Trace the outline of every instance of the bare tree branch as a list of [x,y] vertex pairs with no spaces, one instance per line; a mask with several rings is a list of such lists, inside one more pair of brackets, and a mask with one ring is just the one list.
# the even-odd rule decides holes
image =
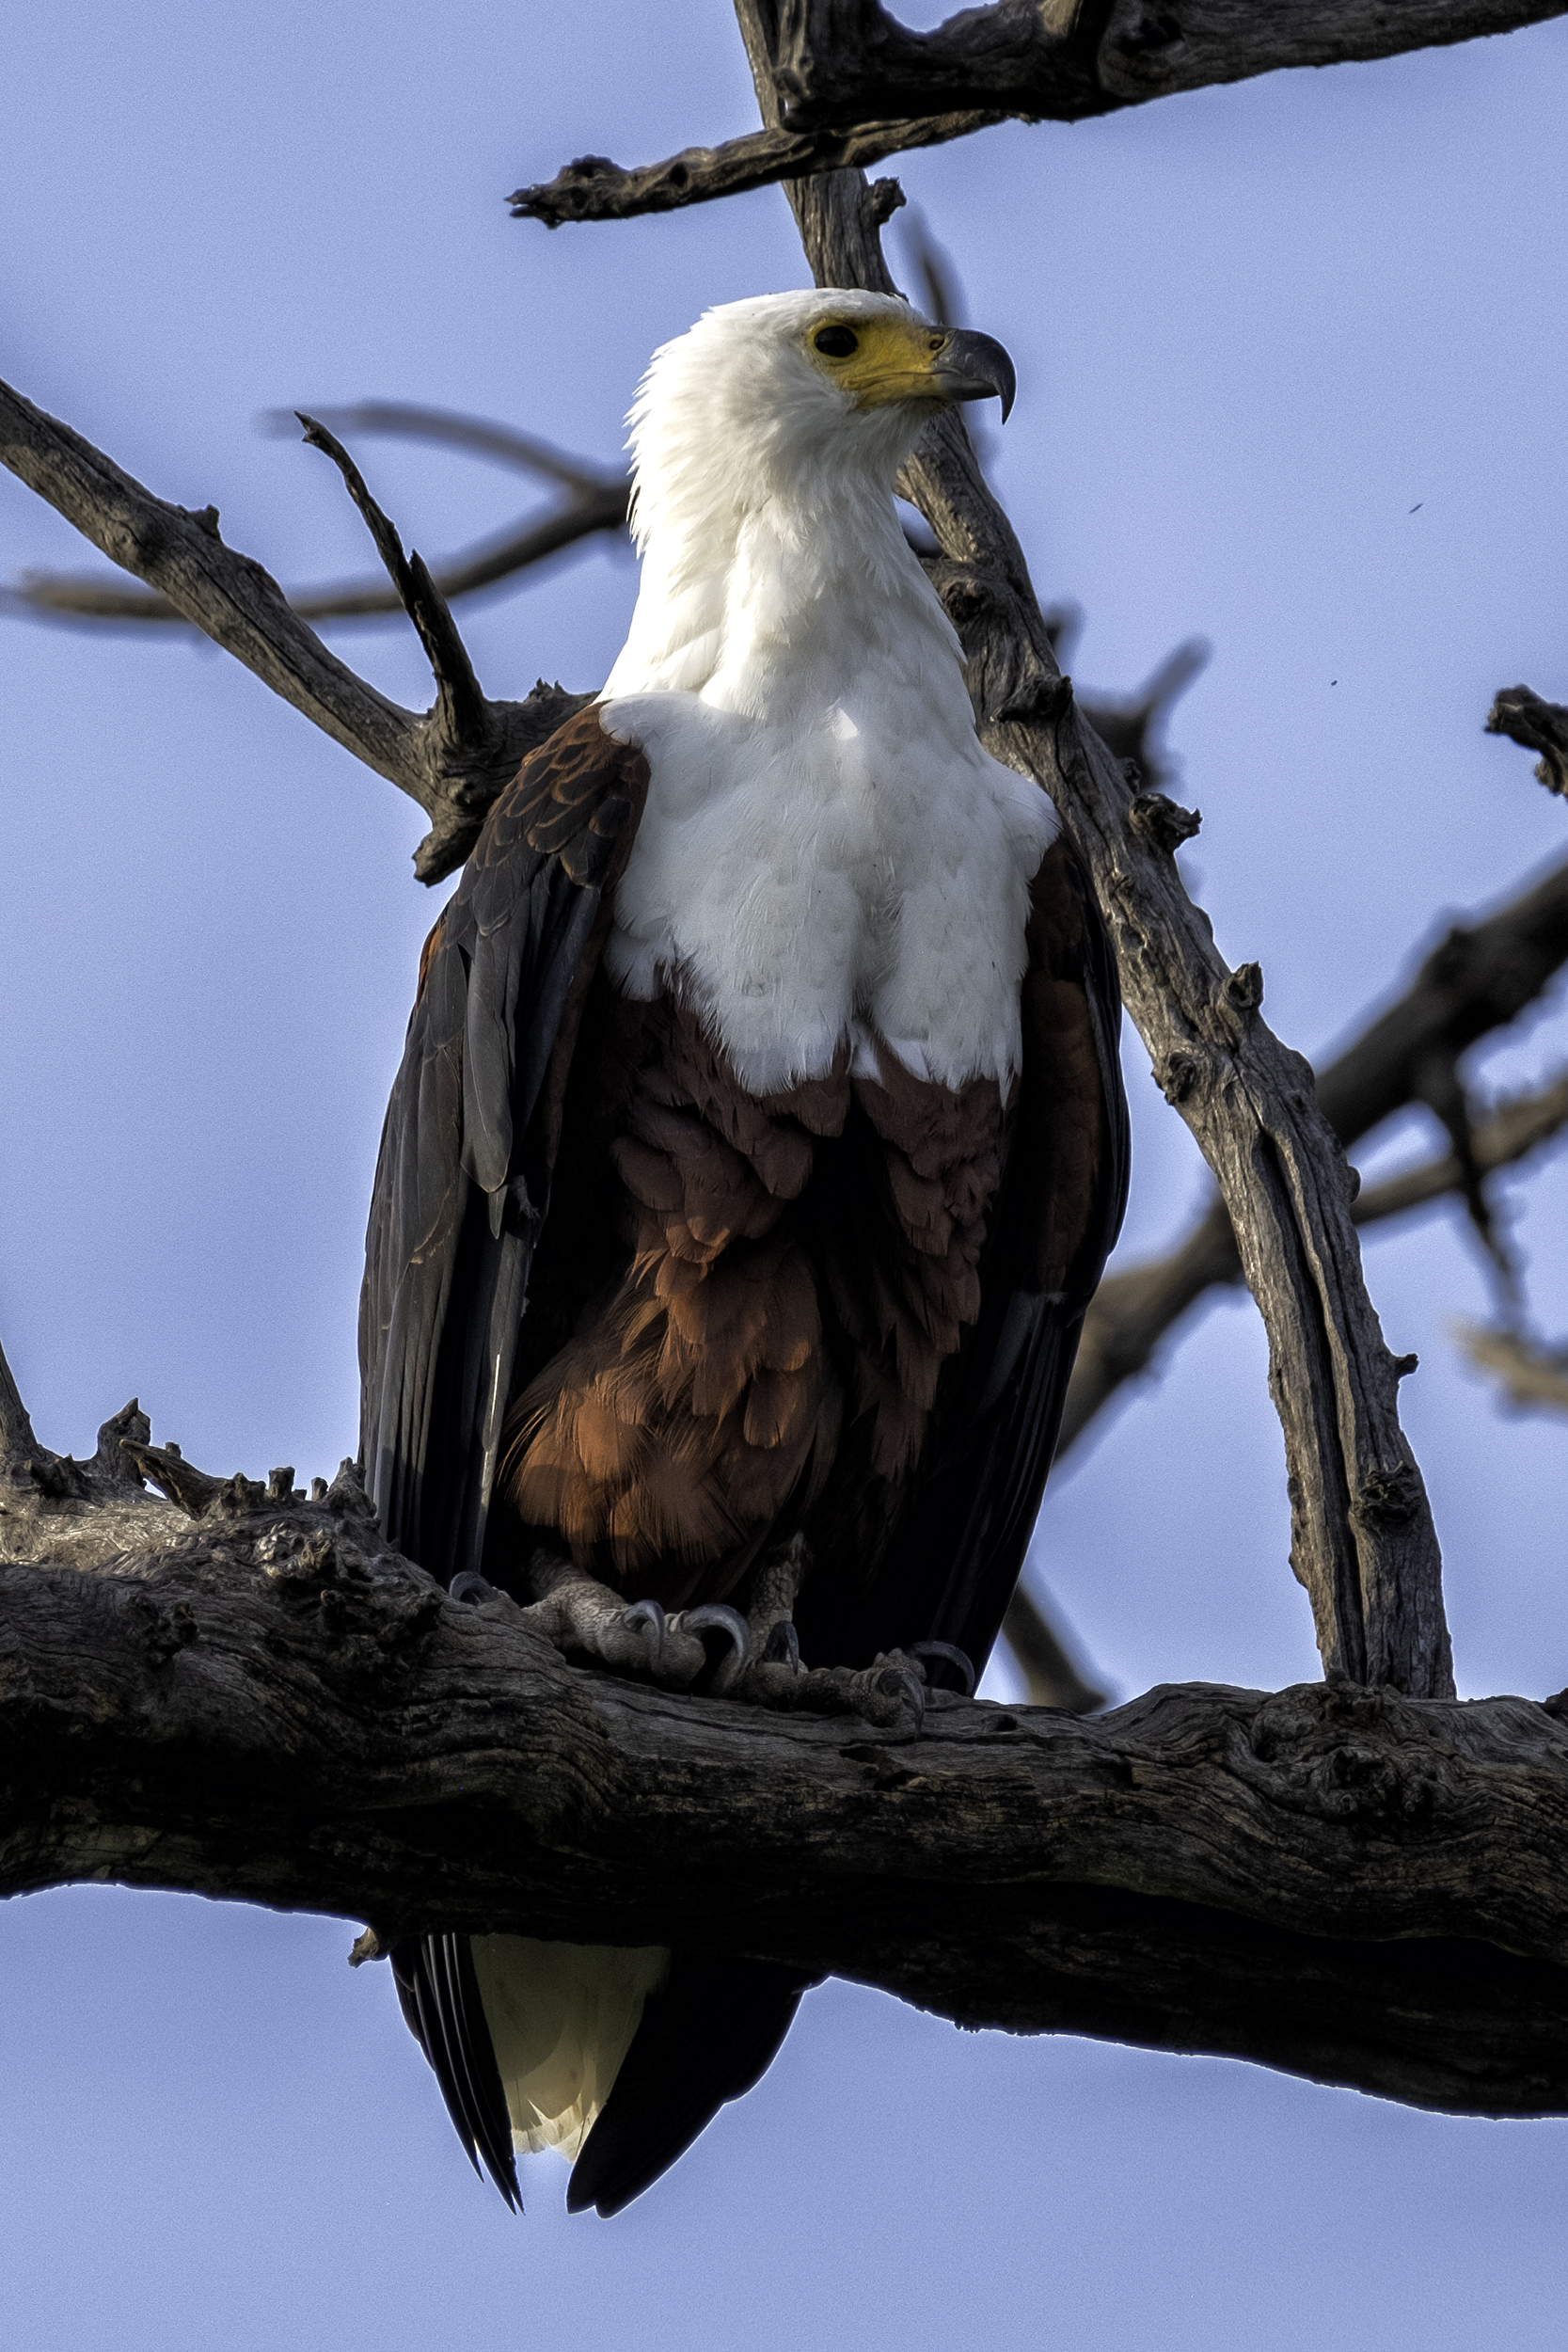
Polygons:
[[550,225],[665,211],[781,181],[876,164],[895,152],[948,141],[1007,119],[1077,121],[1174,94],[1290,68],[1369,60],[1512,30],[1564,13],[1563,0],[1384,0],[1374,8],[1351,0],[1276,0],[1267,8],[1240,8],[1226,0],[1007,0],[961,12],[929,34],[911,33],[874,0],[736,0],[744,34],[750,10],[766,45],[766,81],[758,87],[769,126],[712,148],[695,147],[657,164],[626,169],[598,155],[577,159],[547,183],[520,189],[510,199],[514,214]]
[[513,217],[537,219],[552,230],[569,222],[617,219],[677,209],[821,170],[872,166],[891,153],[943,143],[1006,120],[1006,110],[991,108],[898,121],[868,121],[846,131],[790,132],[775,129],[747,134],[718,148],[691,148],[654,165],[626,168],[602,156],[582,156],[566,165],[551,182],[516,190],[509,199]]
[[[1409,988],[1318,1075],[1318,1102],[1345,1147],[1418,1097],[1422,1073],[1453,1061],[1482,1036],[1508,1024],[1538,997],[1568,959],[1568,865],[1561,866],[1487,919],[1470,926],[1454,926],[1424,960]],[[1241,1280],[1241,1264],[1224,1204],[1215,1200],[1171,1253],[1105,1279],[1089,1311],[1065,1409],[1058,1460],[1125,1381],[1146,1368],[1162,1335],[1212,1287]],[[1522,1156],[1554,1128],[1530,1137],[1528,1099],[1516,1106],[1502,1105],[1472,1136],[1472,1150],[1484,1169]],[[1421,1184],[1420,1200],[1455,1189],[1456,1155],[1450,1154],[1354,1202],[1352,1214],[1358,1224],[1417,1203],[1393,1197],[1403,1186]],[[1543,1115],[1558,1097],[1556,1089],[1533,1102]],[[1380,1196],[1389,1196],[1389,1206],[1373,1208]]]
[[1536,1409],[1568,1413],[1568,1350],[1542,1348],[1520,1331],[1460,1323],[1454,1330],[1464,1352],[1477,1370],[1492,1375],[1501,1387],[1506,1404],[1516,1412]]
[[[1568,1125],[1568,1073],[1541,1089],[1500,1101],[1488,1118],[1471,1129],[1475,1164],[1481,1176],[1520,1162]],[[1463,1190],[1465,1177],[1457,1157],[1451,1152],[1401,1173],[1359,1193],[1352,1210],[1358,1226],[1402,1215]]]
[[[1015,534],[980,477],[959,419],[950,413],[927,429],[899,485],[927,516],[943,552],[928,568],[965,645],[981,737],[997,755],[1051,789],[1075,845],[1091,868],[1117,946],[1124,993],[1167,1097],[1180,1107],[1215,1172],[1242,1240],[1243,1264],[1270,1337],[1272,1391],[1284,1426],[1292,1520],[1291,1562],[1312,1602],[1320,1648],[1329,1674],[1439,1695],[1452,1691],[1437,1543],[1423,1483],[1397,1415],[1401,1364],[1386,1346],[1362,1278],[1343,1152],[1318,1107],[1308,1065],[1276,1040],[1259,1015],[1262,976],[1253,963],[1229,972],[1215,950],[1208,922],[1189,902],[1159,829],[1134,822],[1135,797],[1119,765],[1081,721],[1054,661]],[[794,183],[788,190],[817,283],[893,290],[876,235],[890,201],[849,173]],[[759,19],[739,0],[754,72],[767,104]]]
[[[626,530],[630,485],[626,475],[596,469],[515,428],[485,420],[410,404],[369,401],[321,412],[322,421],[334,430],[410,438],[463,451],[560,484],[570,496],[550,513],[479,541],[433,570],[435,587],[449,603],[497,584],[594,535]],[[184,625],[188,617],[163,595],[119,588],[94,574],[33,572],[0,599],[15,609],[59,619]],[[286,592],[294,614],[308,620],[384,617],[404,612],[398,590],[372,580]],[[272,411],[263,420],[269,431],[294,430],[294,412]]]
[[114,561],[161,592],[178,611],[344,747],[419,803],[432,818],[432,830],[415,853],[416,873],[433,882],[462,862],[495,795],[515,772],[522,757],[590,698],[540,684],[524,703],[470,700],[461,707],[441,696],[425,715],[404,710],[357,676],[319,641],[260,564],[222,544],[214,507],[194,513],[157,498],[79,436],[0,384],[0,459]]
[[[780,1715],[568,1666],[502,1607],[463,1608],[384,1544],[347,1465],[330,1489],[307,1502],[287,1471],[192,1486],[193,1517],[87,1467],[88,1500],[0,1497],[0,1894],[103,1878],[369,1919],[378,1947],[432,1925],[628,1944],[678,1941],[861,1979],[970,2026],[1075,2031],[1169,2049],[1218,2051],[1451,2112],[1568,2112],[1568,1731],[1551,1706],[1504,1698],[1461,1706],[1326,1683],[1271,1695],[1208,1686],[1164,1689],[1092,1722],[933,1695],[922,1724]],[[136,1461],[171,1480],[183,1458],[132,1441]]]

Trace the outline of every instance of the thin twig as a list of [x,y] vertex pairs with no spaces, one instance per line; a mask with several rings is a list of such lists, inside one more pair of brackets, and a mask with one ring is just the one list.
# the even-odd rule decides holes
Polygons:
[[308,445],[323,450],[337,466],[424,648],[437,689],[437,709],[456,740],[467,741],[483,733],[486,701],[450,611],[417,549],[405,557],[397,531],[372,496],[356,463],[327,427],[303,412],[296,412]]
[[[350,405],[320,406],[311,412],[335,432],[408,439],[460,451],[561,485],[585,501],[629,492],[628,477],[596,468],[511,424],[430,405],[382,399],[369,399]],[[277,437],[292,437],[297,409],[264,410],[259,421],[263,431]]]
[[[1064,1412],[1057,1462],[1084,1437],[1123,1384],[1147,1369],[1163,1339],[1212,1288],[1240,1284],[1242,1270],[1227,1219],[1217,1202],[1166,1256],[1107,1277],[1089,1311]],[[1471,1131],[1477,1163],[1483,1175],[1522,1161],[1568,1126],[1567,1073],[1538,1091],[1502,1102]],[[1402,1216],[1463,1191],[1464,1178],[1457,1158],[1450,1152],[1360,1191],[1352,1206],[1353,1220],[1362,1228]]]
[[[1417,1098],[1421,1073],[1437,1054],[1454,1056],[1511,1022],[1538,998],[1568,958],[1568,865],[1563,865],[1480,923],[1451,927],[1399,999],[1376,1017],[1316,1079],[1319,1102],[1345,1148]],[[1075,1443],[1125,1381],[1145,1371],[1162,1337],[1212,1288],[1240,1281],[1241,1264],[1224,1204],[1214,1199],[1174,1248],[1158,1260],[1108,1275],[1090,1307],[1064,1413],[1057,1459]],[[1473,1148],[1483,1169],[1533,1150],[1533,1139],[1504,1151],[1503,1140],[1524,1135],[1528,1113],[1521,1104],[1517,1126],[1504,1104],[1473,1136]],[[1421,1182],[1423,1200],[1452,1190],[1456,1156],[1449,1154],[1354,1201],[1351,1214],[1358,1224],[1369,1222],[1369,1202]],[[1418,1201],[1391,1199],[1386,1216]],[[1544,1114],[1556,1090],[1534,1100]]]

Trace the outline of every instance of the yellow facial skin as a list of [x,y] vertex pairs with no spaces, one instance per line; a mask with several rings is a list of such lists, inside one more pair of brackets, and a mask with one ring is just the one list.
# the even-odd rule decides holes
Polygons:
[[[951,335],[916,319],[879,318],[869,322],[836,321],[831,315],[816,322],[804,338],[804,349],[811,361],[855,397],[858,405],[868,408],[901,400],[917,399],[944,402],[950,395],[931,378],[938,361],[952,341]],[[847,355],[821,349],[818,339],[827,336],[831,345],[840,335],[852,335],[856,347]]]

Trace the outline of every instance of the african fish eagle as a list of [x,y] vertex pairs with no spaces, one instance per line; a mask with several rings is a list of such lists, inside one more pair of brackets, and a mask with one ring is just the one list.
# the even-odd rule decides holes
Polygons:
[[[723,305],[655,355],[631,414],[641,590],[628,637],[601,694],[530,757],[498,801],[428,944],[375,1176],[361,1318],[364,1463],[388,1535],[461,1596],[502,1596],[573,1655],[763,1701],[926,1649],[984,1664],[1022,1565],[1048,1470],[1082,1319],[1119,1225],[1128,1165],[1114,958],[1091,893],[1047,794],[981,748],[958,643],[895,509],[895,473],[936,409],[1014,390],[1008,357],[990,337],[940,328],[894,296],[821,289]],[[516,2203],[515,2146],[573,2155],[568,2205],[617,2211],[771,2061],[805,1987],[800,1973],[684,1948],[605,1949],[508,1935],[427,1935],[394,1952],[400,1996],[470,2155]]]

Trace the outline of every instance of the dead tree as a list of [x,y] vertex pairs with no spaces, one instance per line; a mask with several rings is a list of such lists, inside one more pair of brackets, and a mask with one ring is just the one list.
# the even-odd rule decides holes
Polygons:
[[[580,1672],[485,1610],[462,1610],[381,1540],[351,1464],[328,1486],[204,1475],[126,1406],[81,1463],[42,1447],[0,1361],[0,1892],[102,1878],[356,1914],[372,1923],[359,1956],[431,1924],[641,1943],[700,1932],[712,1948],[859,1977],[967,2023],[1071,2029],[1164,2047],[1225,2052],[1455,2112],[1568,2113],[1567,1974],[1556,1930],[1568,1756],[1563,1701],[1454,1702],[1435,1529],[1397,1408],[1401,1376],[1364,1289],[1345,1142],[1400,1100],[1433,1102],[1452,1149],[1418,1184],[1460,1192],[1484,1223],[1483,1177],[1556,1127],[1561,1092],[1472,1119],[1453,1069],[1463,1046],[1517,1011],[1567,955],[1561,876],[1495,921],[1535,960],[1487,978],[1482,927],[1323,1080],[1269,1029],[1259,964],[1225,965],[1174,862],[1196,821],[1107,747],[1062,675],[1018,544],[953,417],[929,427],[901,484],[935,537],[928,571],[964,644],[977,720],[990,749],[1050,790],[1101,894],[1131,1010],[1160,1082],[1212,1167],[1220,1202],[1129,1341],[1128,1292],[1109,1291],[1085,1368],[1105,1390],[1206,1283],[1243,1275],[1264,1317],[1292,1502],[1292,1565],[1311,1598],[1325,1679],[1284,1693],[1172,1688],[1094,1720],[934,1697],[923,1723],[900,1700],[861,1724],[780,1719]],[[538,218],[610,217],[783,179],[818,283],[892,288],[878,235],[899,193],[852,166],[1012,115],[1066,119],[1282,64],[1382,54],[1560,14],[1557,8],[1406,1],[1375,13],[1300,0],[1247,25],[1223,8],[997,5],[914,37],[869,0],[738,0],[765,127],[753,139],[633,173],[589,159],[518,204]],[[427,812],[420,879],[450,873],[522,754],[587,697],[553,689],[500,703],[481,691],[439,582],[399,537],[324,423],[306,431],[337,462],[430,660],[436,696],[427,714],[401,710],[327,651],[261,566],[223,545],[215,511],[172,507],[8,389],[0,394],[0,456],[101,548]],[[1564,714],[1514,689],[1498,718],[1560,766]],[[566,486],[613,527],[625,485]]]

